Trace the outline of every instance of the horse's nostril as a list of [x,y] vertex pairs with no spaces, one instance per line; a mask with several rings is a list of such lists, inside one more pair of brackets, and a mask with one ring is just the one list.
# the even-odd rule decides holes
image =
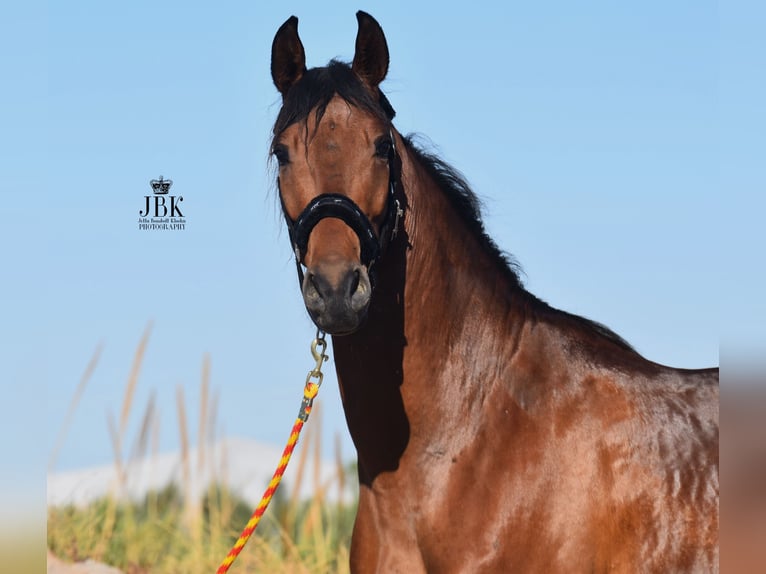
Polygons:
[[357,268],[353,273],[349,289],[349,293],[352,297],[356,293],[360,285],[360,276],[359,271]]
[[350,301],[351,307],[355,312],[360,312],[366,308],[370,300],[370,289],[369,280],[366,273],[361,269],[357,268],[354,272],[353,280],[350,286]]
[[360,280],[358,275],[357,284],[353,291],[353,295],[365,295],[368,291],[368,284],[366,281]]
[[308,279],[305,290],[305,295],[314,298],[323,298],[316,282],[315,276],[313,273],[309,273],[307,279]]
[[320,312],[325,306],[324,296],[318,284],[318,280],[313,273],[308,273],[304,281],[303,292],[304,299],[308,309],[315,312]]

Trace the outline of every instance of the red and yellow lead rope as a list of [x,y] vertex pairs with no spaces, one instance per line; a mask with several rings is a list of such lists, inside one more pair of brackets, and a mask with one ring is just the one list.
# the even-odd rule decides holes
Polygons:
[[[313,401],[317,394],[323,378],[321,370],[322,362],[328,358],[324,353],[326,342],[324,338],[324,333],[318,333],[311,346],[311,351],[316,363],[316,367],[307,374],[303,398],[298,416],[293,426],[279,463],[265,492],[239,537],[217,570],[217,574],[225,574],[229,569],[257,527],[259,522],[275,493],[280,483],[295,448],[301,431],[311,412]],[[314,377],[317,381],[313,382]]]

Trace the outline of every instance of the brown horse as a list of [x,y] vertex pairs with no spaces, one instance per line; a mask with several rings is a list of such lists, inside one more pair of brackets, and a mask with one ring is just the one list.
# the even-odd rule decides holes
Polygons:
[[272,152],[279,165],[278,188],[296,256],[305,305],[317,326],[333,336],[335,362],[348,426],[358,453],[360,496],[351,549],[351,570],[358,573],[573,572],[716,572],[718,568],[718,370],[680,370],[649,362],[606,327],[547,305],[524,289],[514,267],[484,232],[475,195],[457,172],[395,131],[391,122],[395,112],[379,87],[387,72],[390,55],[382,29],[372,17],[359,11],[355,54],[351,66],[336,61],[307,71],[295,16],[283,23],[273,40],[271,71],[284,103],[274,127]]

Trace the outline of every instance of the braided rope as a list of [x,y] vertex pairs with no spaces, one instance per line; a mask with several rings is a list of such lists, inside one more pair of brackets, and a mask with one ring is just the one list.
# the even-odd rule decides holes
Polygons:
[[[304,393],[299,414],[293,426],[279,463],[265,492],[239,537],[217,570],[216,574],[225,574],[240,553],[255,530],[279,485],[295,448],[301,431],[311,412],[314,399],[318,393],[322,378],[321,365],[326,358],[323,352],[326,345],[323,338],[318,337],[312,344],[312,353],[317,361],[315,369],[309,372],[304,389]],[[322,351],[316,352],[317,345],[322,346]],[[314,377],[319,378],[317,383],[310,381]]]

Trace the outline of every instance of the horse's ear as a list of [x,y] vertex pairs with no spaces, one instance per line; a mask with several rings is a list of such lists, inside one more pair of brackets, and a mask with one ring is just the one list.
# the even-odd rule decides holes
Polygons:
[[356,15],[358,22],[358,32],[356,40],[355,53],[352,65],[352,70],[371,88],[376,88],[383,80],[387,74],[389,62],[389,53],[384,33],[378,22],[371,15],[359,10]]
[[292,16],[284,22],[277,32],[272,43],[271,70],[272,77],[275,85],[284,98],[291,87],[302,77],[306,70],[304,48],[298,35],[298,17]]

